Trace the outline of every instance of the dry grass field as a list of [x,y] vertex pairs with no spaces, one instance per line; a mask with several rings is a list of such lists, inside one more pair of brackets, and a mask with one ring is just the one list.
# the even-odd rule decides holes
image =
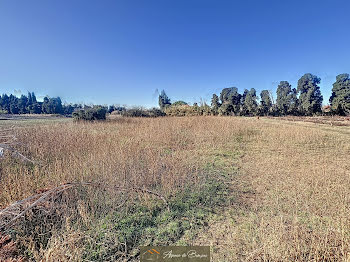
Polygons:
[[239,119],[236,123],[258,131],[245,139],[245,152],[239,164],[241,176],[241,180],[238,184],[244,181],[244,187],[248,187],[246,193],[241,185],[241,197],[234,207],[228,210],[220,221],[212,224],[209,231],[201,235],[197,243],[203,244],[208,243],[217,249],[214,255],[214,261],[349,261],[350,252],[350,143],[350,128],[308,123],[302,121],[290,122],[278,119],[262,119],[258,121],[247,119]]
[[[64,121],[15,125],[13,133],[16,137],[15,150],[36,162],[32,164],[7,155],[0,160],[0,207],[4,208],[16,201],[54,189],[63,184],[76,183],[40,201],[15,221],[3,229],[2,235],[10,236],[17,246],[6,253],[0,239],[0,256],[26,259],[34,261],[138,261],[138,245],[176,245],[208,244],[212,246],[214,261],[347,261],[350,256],[350,127],[317,123],[266,118],[210,117],[197,117],[167,118],[137,119],[122,118],[107,122],[87,123]],[[8,121],[0,126],[4,130],[13,124]]]

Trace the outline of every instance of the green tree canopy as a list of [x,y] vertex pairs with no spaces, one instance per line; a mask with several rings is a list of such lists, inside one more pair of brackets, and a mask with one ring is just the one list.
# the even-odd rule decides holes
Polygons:
[[349,115],[350,113],[350,81],[349,74],[341,74],[336,77],[336,81],[333,85],[332,92],[332,94],[329,101],[331,105],[332,111],[336,113],[336,114],[345,115]]
[[281,81],[277,89],[277,95],[276,104],[278,112],[283,115],[292,114],[296,114],[297,112],[297,106],[298,102],[297,97],[297,92],[295,88],[292,89],[290,84],[286,81]]
[[222,114],[227,115],[234,113],[234,114],[238,114],[240,110],[240,104],[241,96],[238,92],[238,89],[235,87],[231,87],[229,88],[225,88],[221,91],[220,98],[222,105],[223,108],[221,109],[222,113]]
[[312,115],[316,113],[321,112],[323,97],[321,94],[320,88],[319,86],[321,79],[318,77],[309,73],[307,73],[301,77],[298,81],[297,91],[299,94],[299,112],[303,115]]
[[270,96],[270,92],[267,90],[262,90],[260,94],[261,99],[260,102],[260,113],[263,115],[267,115],[269,112],[272,106],[272,101]]
[[63,114],[63,109],[62,102],[60,98],[60,97],[53,98],[45,97],[42,106],[42,111],[47,114]]
[[28,99],[25,95],[21,95],[21,96],[18,101],[18,106],[20,115],[21,114],[25,114],[29,111],[27,111]]
[[7,94],[3,94],[1,97],[0,102],[0,108],[8,113],[10,113],[10,103],[9,96]]
[[247,90],[246,88],[243,93],[243,95],[241,95],[240,104],[240,114],[243,115],[248,115],[248,110],[246,106],[245,101],[246,97],[249,92],[248,88]]
[[211,108],[214,115],[217,115],[219,111],[219,109],[221,105],[219,101],[219,97],[215,94],[213,94],[211,101]]
[[246,93],[244,101],[244,107],[247,112],[245,112],[249,115],[256,115],[257,113],[258,104],[257,103],[257,99],[256,90],[253,88],[252,88]]
[[177,101],[171,104],[174,106],[184,105],[188,105],[189,104],[181,100]]
[[18,102],[18,98],[15,96],[11,94],[9,97],[9,113],[14,114],[19,114]]

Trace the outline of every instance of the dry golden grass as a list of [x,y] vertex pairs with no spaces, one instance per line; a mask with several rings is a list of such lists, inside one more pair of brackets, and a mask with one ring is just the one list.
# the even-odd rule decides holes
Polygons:
[[[350,244],[350,128],[311,123],[282,121],[278,119],[222,117],[190,117],[185,118],[130,119],[120,118],[113,122],[97,123],[56,123],[48,125],[27,126],[16,130],[18,139],[22,144],[17,147],[24,155],[41,162],[42,166],[32,166],[6,159],[1,162],[0,181],[0,206],[4,207],[13,202],[34,194],[43,188],[50,188],[66,182],[95,181],[111,186],[136,186],[154,190],[170,199],[184,190],[187,185],[201,183],[203,170],[215,170],[229,175],[235,199],[233,204],[225,209],[222,216],[215,220],[190,244],[212,244],[214,261],[343,261],[349,260]],[[84,251],[83,243],[95,240],[86,238],[81,229],[77,230],[69,220],[75,218],[64,213],[66,221],[61,231],[54,233],[45,249],[32,248],[33,256],[48,261],[79,261]],[[74,201],[82,225],[89,227],[94,214],[119,205],[125,193],[110,191],[101,194],[95,189],[87,188],[85,199],[80,199],[78,192],[64,201]],[[128,197],[151,206],[153,197],[149,195],[129,192]],[[239,172],[235,174],[235,167],[239,167]]]
[[130,184],[147,188],[155,186],[160,189],[160,193],[169,194],[186,184],[189,178],[196,180],[196,171],[200,166],[200,161],[204,156],[201,151],[219,147],[229,137],[233,136],[243,128],[238,126],[234,127],[234,120],[203,118],[121,119],[114,122],[102,123],[62,123],[47,125],[37,125],[17,129],[17,138],[23,146],[18,147],[21,153],[41,163],[42,166],[29,167],[25,165],[12,165],[8,162],[2,165],[2,175],[0,189],[0,202],[2,206],[35,193],[42,188],[49,188],[66,182],[81,181],[102,181],[110,185],[126,186]]
[[350,165],[349,157],[350,149],[350,129],[346,127],[333,127],[301,122],[293,123],[276,119],[261,119],[257,121],[253,119],[238,120],[259,131],[253,135],[245,138],[245,156],[241,159],[240,166],[241,179],[248,183],[250,191],[241,194],[241,203],[233,207],[220,222],[213,223],[208,233],[202,235],[199,239],[199,243],[212,243],[219,248],[214,255],[215,261],[233,261],[237,260],[250,261],[348,261],[350,253]]
[[[52,220],[38,222],[35,216],[37,211],[28,215],[34,222],[22,226],[22,232],[27,238],[21,240],[31,252],[35,259],[45,257],[50,261],[58,261],[73,260],[78,261],[83,248],[77,243],[87,241],[85,236],[81,236],[77,228],[73,229],[71,220],[79,220],[84,228],[92,227],[94,217],[109,214],[127,198],[127,204],[135,199],[152,208],[155,197],[146,193],[117,191],[112,189],[118,187],[126,188],[137,187],[153,190],[171,200],[189,186],[202,183],[203,169],[208,162],[211,152],[226,147],[226,142],[246,131],[244,126],[235,126],[235,119],[207,117],[196,118],[118,119],[112,122],[82,123],[64,122],[45,125],[24,125],[16,129],[17,145],[18,151],[30,158],[41,163],[41,165],[33,165],[16,160],[10,157],[0,160],[0,206],[5,207],[13,202],[68,182],[97,182],[108,187],[104,190],[88,187],[72,194],[63,196],[56,211],[63,220],[65,234],[58,232],[53,234],[45,248],[41,247],[43,231],[49,230],[44,226],[48,225],[49,229],[55,231]],[[31,225],[40,224],[38,233],[29,239]],[[79,213],[73,215],[71,210],[65,210],[66,205]],[[79,191],[84,192],[84,199],[80,199]],[[65,254],[70,254],[67,258]]]

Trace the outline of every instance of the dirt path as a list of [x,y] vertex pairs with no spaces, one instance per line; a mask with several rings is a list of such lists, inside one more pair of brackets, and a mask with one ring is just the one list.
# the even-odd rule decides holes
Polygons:
[[232,186],[236,193],[236,200],[234,204],[222,213],[220,217],[210,223],[208,228],[200,234],[193,244],[202,245],[209,245],[213,247],[213,261],[302,261],[343,260],[348,258],[350,243],[350,225],[349,221],[350,207],[350,164],[349,160],[350,150],[350,127],[337,127],[311,123],[295,122],[268,119],[263,121],[249,120],[252,129],[259,131],[255,134],[243,138],[242,142],[245,146],[244,154],[238,164],[239,168],[239,175],[233,178]]

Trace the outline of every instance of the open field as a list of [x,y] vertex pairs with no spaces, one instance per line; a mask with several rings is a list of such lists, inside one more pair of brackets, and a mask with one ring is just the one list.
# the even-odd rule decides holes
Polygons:
[[[285,120],[295,122],[305,122],[321,124],[329,125],[334,126],[350,126],[350,117],[340,116],[326,116],[308,117],[290,116],[286,116],[284,117],[280,117],[277,119],[281,120]],[[270,119],[274,119],[273,117],[269,117]]]
[[228,210],[220,221],[212,224],[209,231],[202,235],[197,243],[210,243],[217,248],[214,261],[232,261],[236,260],[255,261],[341,261],[349,260],[350,234],[349,222],[350,202],[349,196],[350,180],[350,164],[349,160],[350,146],[350,128],[345,126],[336,127],[325,124],[318,124],[299,121],[295,122],[285,121],[278,119],[263,119],[259,121],[244,119],[243,123],[253,129],[258,130],[254,135],[245,139],[245,153],[239,164],[242,181],[247,190],[238,201],[238,205]]
[[15,201],[52,189],[62,184],[77,183],[67,189],[44,199],[9,226],[2,230],[18,243],[16,248],[5,254],[3,245],[0,249],[0,255],[25,258],[35,261],[138,261],[138,245],[180,245],[203,244],[212,246],[213,261],[331,261],[348,260],[350,255],[350,127],[344,124],[336,125],[328,123],[298,119],[291,121],[275,118],[203,117],[169,118],[165,117],[156,119],[119,118],[114,121],[94,123],[75,123],[71,121],[35,122],[19,126],[11,120],[0,124],[0,130],[15,124],[16,150],[38,164],[26,163],[6,154],[0,161],[0,207],[4,208]]
[[0,114],[0,127],[4,127],[13,126],[17,127],[30,125],[37,124],[50,124],[60,122],[71,122],[72,120],[71,118],[55,115],[34,115],[28,114],[22,115],[18,115]]

